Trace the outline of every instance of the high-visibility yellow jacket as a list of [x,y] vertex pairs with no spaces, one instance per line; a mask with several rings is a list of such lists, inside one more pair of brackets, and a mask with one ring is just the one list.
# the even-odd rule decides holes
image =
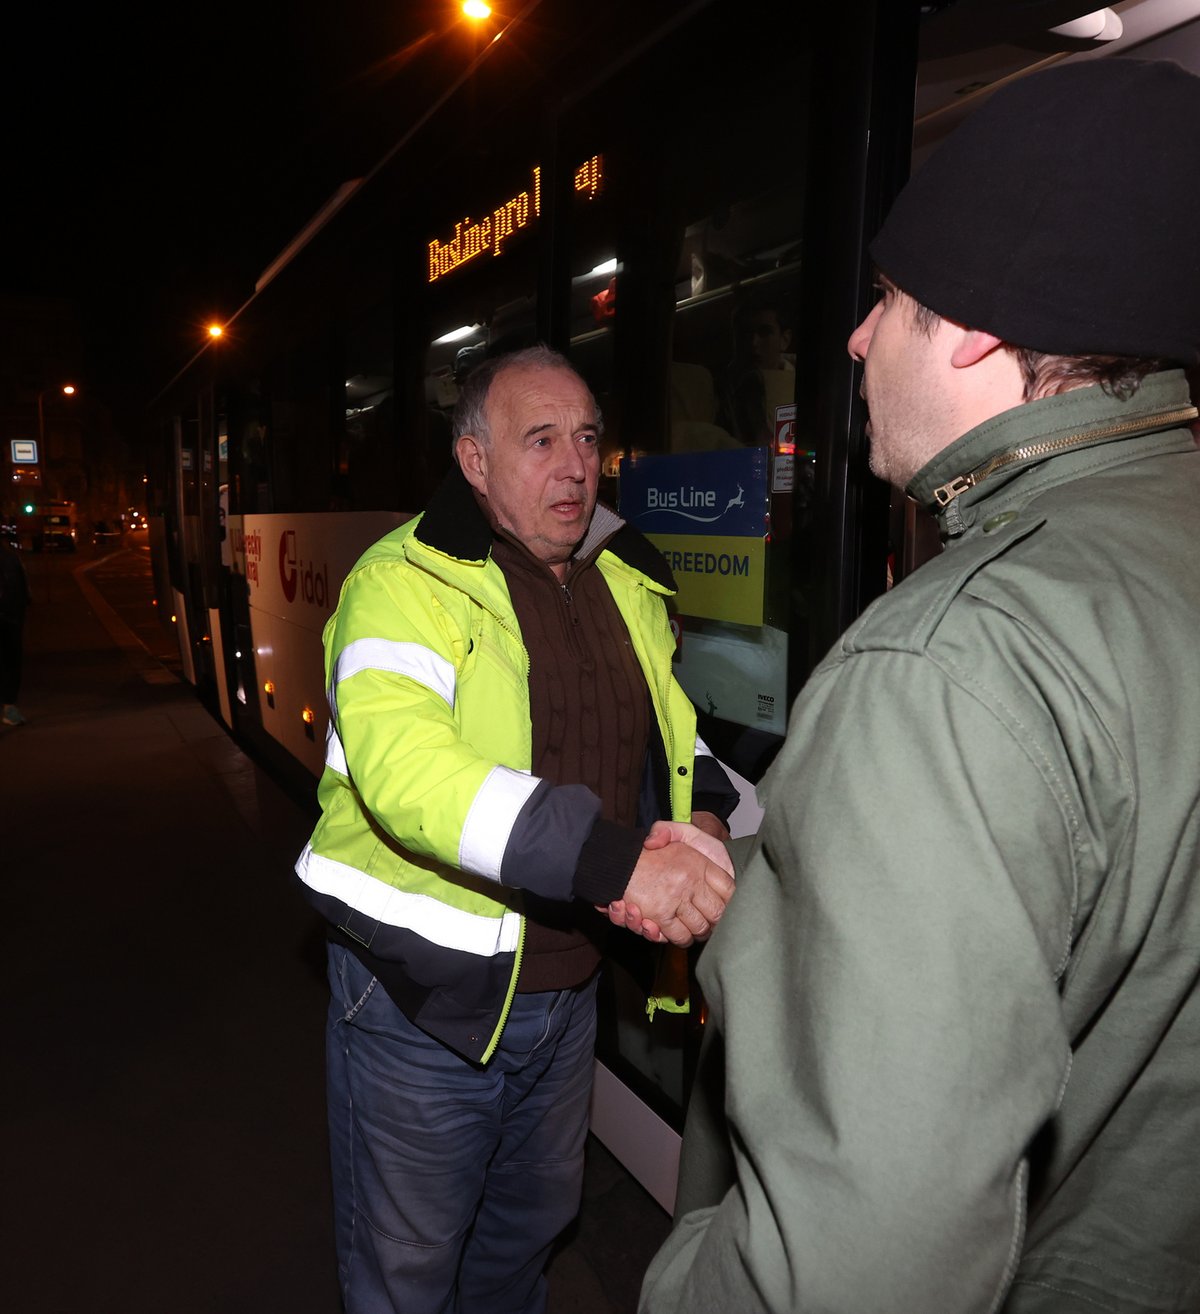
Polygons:
[[[583,785],[553,786],[531,774],[529,662],[503,574],[490,555],[491,531],[457,470],[423,513],[373,544],[348,575],[324,635],[331,722],[319,797],[323,813],[296,867],[309,899],[331,924],[363,944],[373,956],[400,965],[407,993],[395,1000],[416,1023],[460,1053],[481,1062],[494,1050],[515,988],[524,935],[523,891],[569,900],[578,855],[600,813],[600,799]],[[720,769],[695,736],[695,710],[670,671],[674,642],[663,600],[674,588],[663,559],[642,535],[600,506],[580,554],[609,539],[596,564],[611,590],[646,678],[669,775],[658,788],[658,814],[686,820],[692,811],[694,762],[699,751],[708,769]]]

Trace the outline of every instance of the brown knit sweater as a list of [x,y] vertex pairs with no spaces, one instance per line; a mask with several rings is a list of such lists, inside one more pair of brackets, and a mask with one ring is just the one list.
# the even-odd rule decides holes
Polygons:
[[561,585],[549,567],[505,531],[496,530],[492,557],[504,574],[530,661],[532,773],[553,785],[584,784],[600,798],[603,807],[597,827],[609,856],[605,878],[575,883],[582,897],[567,904],[527,896],[526,945],[516,989],[525,992],[566,988],[586,981],[601,960],[597,940],[605,924],[590,904],[620,897],[634,866],[644,832],[634,829],[648,746],[651,714],[647,686],[626,628],[596,561],[603,545],[597,546],[583,561],[572,561]]

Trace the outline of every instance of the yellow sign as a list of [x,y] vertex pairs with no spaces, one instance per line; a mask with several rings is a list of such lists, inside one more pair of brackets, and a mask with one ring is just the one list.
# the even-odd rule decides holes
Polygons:
[[727,536],[648,534],[647,536],[663,554],[675,577],[678,588],[676,606],[683,615],[755,626],[762,626],[765,577],[765,539]]
[[[444,241],[433,239],[428,244],[428,282],[432,283],[486,252],[499,256],[507,239],[529,226],[540,214],[541,192],[541,166],[533,166],[530,186],[497,205],[490,215],[476,220],[469,215],[456,223],[453,235]],[[573,177],[574,190],[594,200],[602,185],[602,157],[597,154],[575,169]]]

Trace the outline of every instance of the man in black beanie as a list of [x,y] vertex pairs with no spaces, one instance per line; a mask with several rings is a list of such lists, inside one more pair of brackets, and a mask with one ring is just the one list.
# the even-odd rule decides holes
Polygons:
[[700,962],[710,1033],[686,1133],[676,1228],[646,1276],[642,1314],[835,1311],[847,1314],[1178,1312],[1200,1310],[1200,572],[1200,458],[1189,427],[1197,418],[1182,368],[1200,360],[1200,80],[1171,64],[1099,59],[1039,73],[999,91],[928,162],[902,193],[873,247],[882,297],[848,343],[863,369],[873,469],[939,515],[947,550],[871,606],[816,670],[796,705],[786,743],[760,790],[766,813],[758,841],[738,858],[739,893]]

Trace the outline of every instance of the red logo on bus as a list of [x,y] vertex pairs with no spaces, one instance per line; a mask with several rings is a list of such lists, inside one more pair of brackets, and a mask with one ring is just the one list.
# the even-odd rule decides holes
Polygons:
[[281,584],[286,601],[290,604],[299,599],[304,602],[325,609],[333,603],[329,580],[329,569],[327,561],[318,566],[313,560],[301,560],[298,556],[295,530],[286,530],[281,533],[279,547],[279,568]]
[[298,578],[295,535],[295,531],[287,530],[281,534],[279,548],[279,568],[282,587],[286,600],[290,603],[295,600]]

